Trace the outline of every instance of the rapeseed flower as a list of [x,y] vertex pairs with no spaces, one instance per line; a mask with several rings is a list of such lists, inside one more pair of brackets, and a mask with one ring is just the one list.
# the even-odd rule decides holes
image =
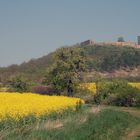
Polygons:
[[64,110],[70,107],[74,108],[76,105],[80,100],[79,98],[73,98],[61,96],[49,96],[41,95],[30,93],[21,93],[23,94],[17,93],[7,93],[2,92],[1,94],[0,92],[0,120],[2,120],[8,118],[8,117],[13,118],[18,120],[18,119],[28,115],[32,114],[38,117],[38,116],[42,116],[41,115],[56,111],[57,112]]

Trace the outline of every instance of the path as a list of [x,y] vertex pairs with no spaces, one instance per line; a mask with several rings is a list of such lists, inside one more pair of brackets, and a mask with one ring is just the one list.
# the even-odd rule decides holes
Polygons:
[[[139,140],[140,140],[140,124],[137,125],[132,129],[128,131],[128,129],[126,135],[121,139],[125,140],[136,140],[137,139],[138,140],[139,137]],[[127,108],[123,107],[119,109],[122,111],[128,112],[132,115],[138,117],[140,117],[140,110],[135,108]]]

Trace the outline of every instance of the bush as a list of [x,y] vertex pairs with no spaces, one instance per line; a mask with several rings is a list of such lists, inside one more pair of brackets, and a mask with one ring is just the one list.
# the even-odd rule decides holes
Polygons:
[[15,77],[9,81],[9,90],[7,91],[16,92],[27,92],[29,89],[29,85],[26,80],[19,76],[17,77]]
[[84,87],[81,87],[85,85],[83,83],[83,85],[77,88],[75,92],[76,92],[75,97],[76,97],[80,98],[84,100],[86,104],[93,103],[94,103],[94,99],[95,91],[92,91]]
[[32,90],[34,93],[38,93],[44,95],[52,95],[56,93],[56,90],[51,86],[36,86],[32,88]]
[[128,84],[126,81],[114,80],[116,81],[103,81],[98,83],[98,91],[94,99],[95,102],[101,104],[105,104],[121,106],[139,106],[140,104],[140,90],[136,88],[129,85]]

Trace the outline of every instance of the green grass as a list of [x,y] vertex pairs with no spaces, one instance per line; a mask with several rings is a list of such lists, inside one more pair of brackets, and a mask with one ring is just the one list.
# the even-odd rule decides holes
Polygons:
[[63,129],[57,130],[53,130],[47,131],[46,129],[34,131],[31,136],[30,138],[33,139],[35,138],[45,140],[46,138],[49,140],[91,140],[114,140],[119,140],[123,134],[126,128],[127,128],[138,123],[140,120],[139,120],[134,117],[133,117],[127,113],[114,111],[112,110],[105,110],[96,115],[91,114],[90,113],[86,122],[82,124],[78,124],[74,122],[70,122],[66,124],[65,125]]
[[4,140],[121,140],[122,137],[125,133],[127,129],[132,129],[135,125],[140,124],[140,118],[131,114],[127,112],[115,110],[112,106],[111,108],[105,107],[99,112],[97,112],[93,113],[91,107],[84,107],[83,109],[76,112],[67,111],[62,114],[53,114],[53,115],[46,118],[44,118],[38,121],[37,120],[32,123],[26,124],[22,126],[20,125],[16,127],[11,129],[10,127],[4,130],[0,130],[0,138]]

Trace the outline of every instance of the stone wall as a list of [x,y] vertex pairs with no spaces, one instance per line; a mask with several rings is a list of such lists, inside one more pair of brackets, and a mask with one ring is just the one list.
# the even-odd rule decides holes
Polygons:
[[118,46],[119,47],[128,46],[136,48],[140,48],[140,35],[138,38],[138,44],[135,42],[96,42],[92,40],[87,40],[85,41],[80,43],[81,46],[95,45],[105,46],[109,45],[107,46]]

